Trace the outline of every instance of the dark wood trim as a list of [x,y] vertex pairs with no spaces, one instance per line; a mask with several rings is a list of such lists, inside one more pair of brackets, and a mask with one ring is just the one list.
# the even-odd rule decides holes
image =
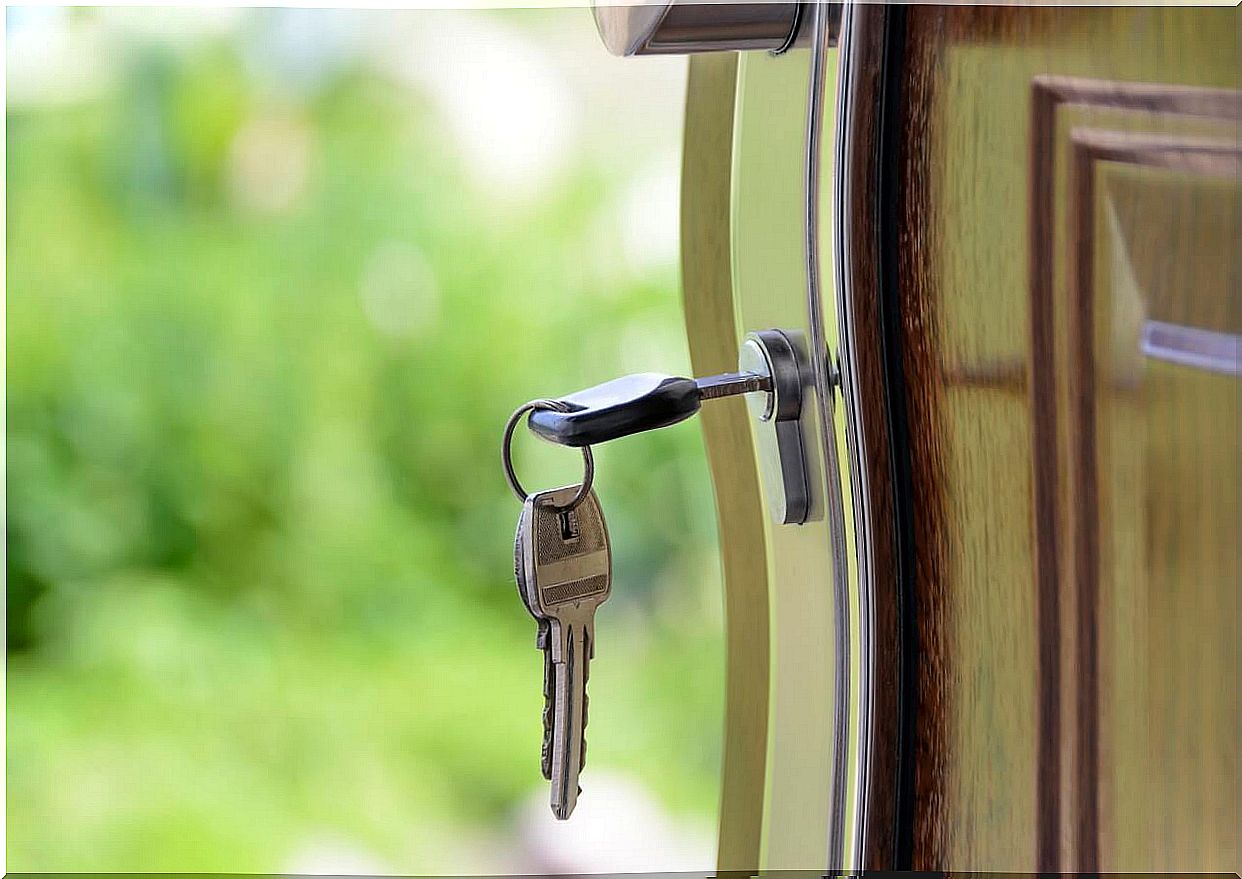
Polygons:
[[896,813],[893,829],[895,869],[906,870],[914,868],[917,804],[937,801],[942,777],[938,768],[929,773],[945,743],[937,690],[929,686],[924,664],[935,656],[923,652],[921,645],[937,637],[935,616],[919,612],[932,572],[920,567],[927,556],[928,521],[935,518],[940,505],[934,497],[922,495],[914,477],[914,446],[927,439],[913,422],[911,396],[923,376],[921,349],[907,322],[907,290],[912,289],[910,249],[904,245],[910,224],[926,215],[910,201],[910,182],[923,179],[916,163],[910,164],[912,142],[922,142],[918,125],[925,115],[912,107],[920,105],[922,81],[911,62],[917,51],[908,34],[906,8],[897,4],[886,15],[878,170],[875,198],[878,220],[879,299],[894,520],[896,569],[894,580],[900,664]]
[[890,374],[883,296],[886,274],[882,202],[878,196],[886,169],[883,153],[885,116],[886,86],[892,84],[885,67],[902,61],[890,53],[893,7],[860,4],[850,7],[843,37],[838,94],[838,297],[851,475],[855,496],[855,525],[859,556],[859,584],[864,593],[862,616],[865,673],[870,710],[863,727],[871,755],[860,782],[865,792],[863,820],[865,827],[861,865],[866,869],[909,868],[913,843],[913,797],[907,782],[912,776],[914,743],[908,733],[914,729],[915,683],[905,666],[915,656],[902,645],[909,631],[900,545],[897,488],[890,419]]
[[1053,376],[1055,369],[1055,335],[1051,269],[1054,247],[1055,178],[1054,173],[1056,108],[1063,93],[1037,79],[1032,94],[1029,212],[1030,336],[1031,362],[1027,381],[1032,417],[1032,468],[1037,644],[1038,653],[1036,791],[1037,804],[1036,865],[1039,870],[1058,870],[1060,861],[1061,733],[1060,703],[1061,671],[1060,604],[1061,600],[1058,495],[1059,454],[1055,387],[1051,383],[1037,380],[1037,375]]

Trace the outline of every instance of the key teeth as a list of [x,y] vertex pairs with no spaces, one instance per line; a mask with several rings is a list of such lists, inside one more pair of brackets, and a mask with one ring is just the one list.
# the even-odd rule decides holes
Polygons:
[[[585,768],[587,744],[585,737],[585,732],[588,722],[589,699],[584,688],[583,692],[583,718],[582,722],[583,736],[580,745],[580,758],[579,773]],[[584,677],[584,686],[585,688],[585,675]]]
[[541,773],[546,780],[550,781],[552,777],[552,758],[553,740],[552,707],[546,700],[543,716],[543,738],[541,746]]
[[552,758],[554,727],[554,703],[555,699],[554,670],[548,650],[548,633],[549,627],[546,622],[541,622],[537,636],[544,660],[544,684],[543,688],[544,704],[542,715],[543,737],[541,747],[541,773],[546,780],[550,781],[552,777]]

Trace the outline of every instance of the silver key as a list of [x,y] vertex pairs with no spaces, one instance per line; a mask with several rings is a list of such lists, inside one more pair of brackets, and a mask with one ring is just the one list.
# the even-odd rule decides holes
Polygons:
[[543,687],[544,705],[541,717],[543,733],[540,764],[543,778],[551,780],[551,768],[554,707],[554,687],[555,675],[550,653],[550,621],[541,616],[536,602],[530,590],[526,575],[527,559],[531,553],[532,532],[530,528],[532,503],[528,497],[519,519],[515,540],[515,578],[520,598],[528,611],[537,622],[536,645],[543,652],[544,666],[544,678]]
[[594,649],[594,616],[597,608],[609,597],[611,589],[611,553],[606,526],[597,496],[592,492],[572,511],[563,508],[577,493],[578,485],[532,494],[526,501],[523,517],[526,537],[519,536],[519,553],[524,570],[519,579],[529,612],[549,623],[547,638],[553,676],[551,763],[551,807],[557,818],[565,821],[573,811],[579,793],[578,778],[584,762],[585,746],[584,736],[587,709],[585,686]]

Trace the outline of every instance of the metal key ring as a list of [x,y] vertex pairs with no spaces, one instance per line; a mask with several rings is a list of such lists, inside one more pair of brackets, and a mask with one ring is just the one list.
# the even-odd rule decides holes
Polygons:
[[[507,482],[520,501],[525,502],[529,496],[518,479],[511,458],[511,441],[514,430],[524,414],[538,410],[569,411],[571,407],[561,401],[546,399],[536,399],[522,405],[511,415],[505,427],[502,448],[502,460]],[[589,445],[582,447],[584,470],[583,480],[577,494],[563,509],[572,510],[582,503],[590,492],[594,476],[594,465],[593,456]]]

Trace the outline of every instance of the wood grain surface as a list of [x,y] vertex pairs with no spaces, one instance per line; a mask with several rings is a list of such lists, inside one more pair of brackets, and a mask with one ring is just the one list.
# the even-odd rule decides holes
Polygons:
[[[1236,337],[1239,333],[1238,14],[1228,9],[1054,9],[915,6],[888,13],[870,37],[878,103],[856,108],[858,148],[842,174],[858,175],[849,211],[860,390],[871,502],[891,517],[891,539],[877,541],[877,586],[888,591],[906,653],[889,655],[891,679],[915,679],[902,710],[915,728],[909,751],[892,731],[886,747],[910,761],[908,867],[952,870],[1238,870],[1239,770],[1238,654],[1239,378],[1144,354],[1143,331],[1149,320]],[[890,804],[896,835],[872,834],[868,866],[901,865],[901,768]],[[866,338],[881,344],[879,352],[858,351]]]

